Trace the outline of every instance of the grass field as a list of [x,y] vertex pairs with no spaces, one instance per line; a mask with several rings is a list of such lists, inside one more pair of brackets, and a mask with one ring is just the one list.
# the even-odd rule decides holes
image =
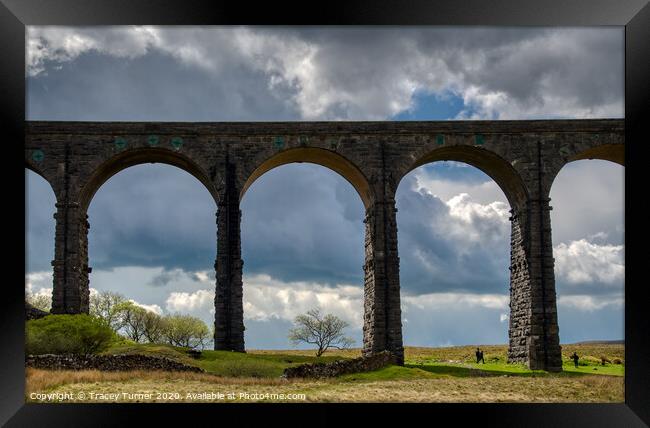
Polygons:
[[[528,370],[524,365],[506,364],[507,346],[483,346],[486,364],[475,364],[473,346],[441,348],[405,347],[405,366],[391,366],[371,372],[346,375],[335,379],[319,380],[284,380],[280,378],[284,368],[310,362],[360,357],[360,350],[330,351],[318,359],[312,351],[278,351],[250,350],[246,354],[223,351],[204,351],[200,359],[191,359],[183,349],[160,345],[124,345],[115,347],[106,352],[118,354],[138,353],[163,356],[203,368],[206,373],[146,372],[55,371],[27,369],[26,397],[28,401],[44,401],[31,394],[71,394],[65,401],[103,402],[124,401],[168,402],[173,401],[204,401],[225,402],[229,401],[336,402],[343,401],[366,402],[404,401],[411,402],[623,402],[624,348],[622,344],[563,345],[564,372],[554,373]],[[576,369],[569,357],[575,350],[581,357],[581,365]],[[621,362],[601,364],[601,356],[612,362]]]

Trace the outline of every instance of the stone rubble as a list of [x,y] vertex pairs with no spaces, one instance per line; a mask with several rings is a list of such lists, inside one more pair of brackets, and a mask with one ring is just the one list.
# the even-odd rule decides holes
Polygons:
[[319,378],[336,377],[345,374],[374,371],[398,362],[398,357],[387,351],[382,351],[371,356],[358,358],[350,360],[340,360],[329,363],[311,363],[300,365],[295,367],[285,368],[282,378]]

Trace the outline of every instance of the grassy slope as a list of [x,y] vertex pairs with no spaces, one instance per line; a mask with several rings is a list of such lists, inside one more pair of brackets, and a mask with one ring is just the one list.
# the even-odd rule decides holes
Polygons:
[[244,353],[208,350],[203,351],[200,359],[194,359],[188,356],[186,349],[167,345],[147,344],[130,344],[114,346],[104,353],[113,354],[141,354],[166,357],[183,363],[200,367],[209,373],[227,377],[239,377],[272,378],[281,376],[285,368],[306,363],[321,362],[331,362],[339,359],[356,357],[358,352],[352,351],[346,355],[346,351],[338,353],[333,352],[319,358],[315,357],[312,351],[250,351]]
[[[207,373],[188,373],[147,371],[133,372],[103,372],[95,370],[73,371],[27,370],[27,392],[68,392],[72,393],[123,392],[137,393],[163,391],[180,392],[181,401],[195,402],[195,398],[186,398],[184,394],[204,391],[231,392],[305,394],[307,401],[324,402],[611,402],[624,402],[623,365],[596,366],[597,356],[603,355],[613,359],[623,355],[623,345],[567,345],[562,348],[565,360],[564,373],[554,374],[529,370],[523,366],[505,363],[507,346],[482,346],[487,364],[475,364],[473,357],[474,347],[427,348],[405,347],[405,367],[391,366],[372,372],[346,375],[333,379],[297,379],[288,381],[278,378],[285,367],[311,362],[359,357],[361,350],[333,351],[320,358],[315,358],[312,351],[249,351],[245,354],[222,351],[204,351],[201,359],[191,359],[185,349],[161,345],[122,344],[109,349],[107,353],[122,354],[137,353],[162,356],[204,368]],[[568,357],[574,350],[589,364],[576,370]],[[138,401],[138,399],[121,398],[116,401]],[[257,401],[287,401],[279,399],[261,399]]]
[[[547,376],[552,375],[543,371],[531,371],[521,364],[507,364],[507,346],[503,345],[481,346],[484,351],[486,364],[476,364],[474,354],[475,347],[469,346],[433,348],[405,347],[405,367],[393,366],[367,373],[344,376],[341,380],[366,380],[409,379],[448,376],[458,377],[481,376]],[[243,377],[268,378],[279,377],[286,367],[315,362],[329,362],[339,359],[355,358],[360,356],[360,350],[330,351],[320,358],[315,357],[313,351],[296,350],[280,351],[262,351],[252,350],[245,353],[205,350],[199,360],[189,358],[184,349],[163,345],[137,344],[114,346],[107,353],[140,353],[148,355],[161,355],[184,363],[198,366],[212,374],[228,377]],[[622,359],[624,354],[623,345],[613,344],[603,345],[563,345],[563,373],[551,376],[606,375],[624,376],[624,364],[612,364],[600,365],[600,355],[604,356],[613,361],[616,357]],[[580,367],[576,369],[569,357],[575,350],[581,357]]]

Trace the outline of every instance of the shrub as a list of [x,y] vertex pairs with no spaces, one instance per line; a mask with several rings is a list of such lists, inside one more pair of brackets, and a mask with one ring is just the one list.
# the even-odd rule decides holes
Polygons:
[[102,321],[94,317],[84,314],[76,315],[49,315],[40,319],[28,321],[26,327],[26,353],[34,355],[43,354],[79,354],[83,355],[100,352],[108,348],[112,342],[118,339],[116,333]]
[[26,302],[30,304],[34,307],[42,311],[47,312],[51,311],[51,303],[52,299],[51,295],[43,294],[34,294],[26,291]]
[[199,347],[203,349],[208,341],[210,334],[210,330],[206,324],[201,319],[187,315],[174,314],[163,317],[162,322],[161,334],[170,345],[194,349]]
[[127,301],[126,297],[121,294],[108,291],[102,291],[98,292],[93,292],[90,294],[89,305],[89,314],[100,319],[107,323],[114,331],[117,331],[124,326],[125,321],[122,311],[121,313],[122,304]]

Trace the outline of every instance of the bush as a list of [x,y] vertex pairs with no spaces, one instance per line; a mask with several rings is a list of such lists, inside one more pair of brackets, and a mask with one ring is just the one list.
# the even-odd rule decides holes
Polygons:
[[30,304],[37,309],[48,313],[51,309],[51,305],[52,299],[51,295],[43,294],[34,294],[26,291],[26,302]]
[[162,324],[161,333],[168,343],[173,346],[184,347],[194,349],[199,347],[203,349],[208,341],[210,336],[210,330],[206,324],[201,319],[187,315],[174,314],[165,316],[162,320]]
[[78,354],[83,355],[101,352],[109,347],[118,338],[115,332],[100,319],[84,314],[76,315],[49,315],[40,319],[27,321],[26,330],[26,353],[31,355],[46,354]]

